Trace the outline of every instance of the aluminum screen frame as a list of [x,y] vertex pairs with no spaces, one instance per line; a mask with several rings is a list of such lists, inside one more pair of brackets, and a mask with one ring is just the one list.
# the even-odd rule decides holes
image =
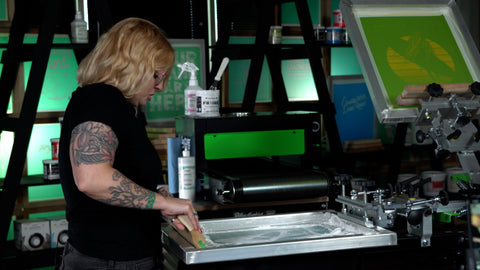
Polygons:
[[340,7],[344,20],[363,73],[378,118],[381,123],[390,123],[415,122],[419,115],[420,111],[418,107],[414,106],[397,106],[392,102],[388,92],[391,89],[386,89],[384,80],[372,53],[371,46],[367,40],[361,19],[368,17],[390,17],[437,16],[443,16],[446,21],[473,80],[474,81],[480,81],[480,69],[478,65],[480,62],[480,56],[473,40],[457,6],[454,0],[341,0]]

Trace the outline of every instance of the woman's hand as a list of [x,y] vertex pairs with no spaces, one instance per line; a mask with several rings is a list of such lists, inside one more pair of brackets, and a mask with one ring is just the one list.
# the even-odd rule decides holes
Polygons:
[[198,215],[194,208],[192,203],[190,200],[175,198],[172,196],[167,197],[163,196],[164,200],[161,205],[161,211],[163,216],[168,220],[174,224],[178,229],[183,230],[186,228],[177,218],[178,215],[186,215],[189,219],[193,226],[195,230],[201,231],[198,219]]

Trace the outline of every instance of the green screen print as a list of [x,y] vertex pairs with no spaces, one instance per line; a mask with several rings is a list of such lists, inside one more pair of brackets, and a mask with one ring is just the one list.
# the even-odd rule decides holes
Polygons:
[[362,17],[361,21],[369,47],[391,104],[395,104],[396,97],[400,95],[406,85],[437,83],[441,84],[452,83],[472,83],[473,79],[454,37],[446,21],[444,16],[407,16],[405,17]]

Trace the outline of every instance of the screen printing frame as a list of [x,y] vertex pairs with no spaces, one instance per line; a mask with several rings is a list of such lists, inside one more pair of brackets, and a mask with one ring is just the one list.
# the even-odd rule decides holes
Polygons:
[[[367,84],[378,119],[382,123],[415,122],[419,115],[419,106],[398,106],[392,101],[393,91],[400,91],[404,89],[400,85],[394,90],[386,87],[386,79],[382,75],[382,71],[374,56],[379,53],[374,51],[370,48],[374,45],[368,41],[361,18],[394,18],[398,20],[419,17],[432,18],[436,16],[443,16],[458,49],[462,59],[473,80],[469,82],[463,81],[439,81],[435,83],[469,83],[480,80],[480,69],[478,65],[480,58],[479,53],[457,6],[454,0],[341,0],[340,7],[350,37]],[[406,81],[404,85],[415,84],[429,84],[433,81],[413,82]],[[427,40],[424,36],[419,37]]]

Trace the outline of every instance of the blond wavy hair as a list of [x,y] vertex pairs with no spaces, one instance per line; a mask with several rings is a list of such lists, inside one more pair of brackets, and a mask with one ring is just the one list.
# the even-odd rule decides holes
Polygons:
[[167,71],[163,86],[167,84],[174,62],[174,51],[164,32],[154,24],[149,21],[138,18],[127,18],[117,23],[107,32],[100,37],[95,47],[82,61],[79,65],[77,72],[77,81],[80,86],[96,83],[104,83],[117,87],[127,99],[146,88],[153,78],[155,70],[163,71]]

